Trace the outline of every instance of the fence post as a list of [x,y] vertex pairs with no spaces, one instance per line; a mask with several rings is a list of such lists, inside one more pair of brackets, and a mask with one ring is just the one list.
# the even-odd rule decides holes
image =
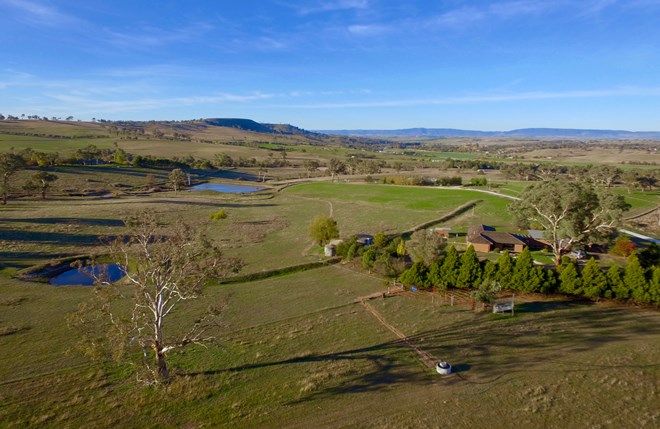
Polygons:
[[512,316],[514,315],[515,299],[515,293],[512,294],[512,298],[511,305],[512,303],[511,312]]
[[454,306],[454,296],[452,293],[451,298],[451,306]]

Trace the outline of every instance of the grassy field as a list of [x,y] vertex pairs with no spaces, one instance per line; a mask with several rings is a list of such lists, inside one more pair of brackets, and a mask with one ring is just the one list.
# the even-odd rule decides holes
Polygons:
[[5,356],[0,363],[0,420],[8,425],[71,426],[116,426],[333,427],[347,425],[376,427],[447,426],[480,426],[486,421],[517,422],[528,427],[568,426],[651,427],[658,423],[656,383],[660,356],[660,317],[658,313],[529,297],[519,305],[516,317],[475,313],[464,308],[443,306],[423,293],[371,301],[379,313],[430,354],[453,362],[458,374],[442,379],[420,363],[415,354],[353,299],[383,288],[381,281],[335,266],[263,281],[209,288],[203,301],[177,315],[173,329],[188,320],[199,307],[225,300],[230,303],[224,317],[227,325],[214,332],[216,339],[207,348],[194,347],[171,357],[179,377],[165,390],[136,387],[126,368],[113,366],[100,367],[75,354],[76,336],[67,325],[64,317],[89,295],[90,289],[26,284],[14,280],[0,279],[3,332],[15,331],[0,337],[0,348]]
[[[144,210],[158,213],[164,222],[175,222],[178,217],[205,228],[210,236],[221,244],[228,254],[242,258],[246,262],[244,273],[266,270],[292,264],[316,261],[321,257],[320,249],[310,242],[307,225],[319,214],[331,214],[337,219],[342,236],[363,232],[398,232],[436,218],[469,201],[482,200],[475,208],[448,223],[459,230],[466,229],[469,224],[482,221],[499,226],[507,225],[506,199],[468,190],[411,188],[383,185],[313,183],[292,186],[281,192],[250,196],[224,195],[211,192],[168,192],[142,196],[126,196],[119,198],[74,198],[52,197],[44,201],[38,199],[13,201],[0,209],[0,228],[3,246],[0,262],[6,269],[19,269],[54,258],[104,250],[100,240],[123,233],[122,220],[126,215]],[[102,169],[91,184],[83,180],[79,186],[107,188],[116,180],[139,185],[148,171],[137,169],[132,177],[122,170]],[[227,211],[228,219],[217,222],[209,222],[210,214],[221,208]],[[62,177],[63,183],[77,183],[73,180]],[[78,171],[86,168],[81,167],[70,173],[75,178]]]
[[[308,223],[320,213],[334,216],[343,237],[360,232],[398,232],[442,216],[468,201],[478,200],[476,207],[444,223],[461,233],[471,224],[484,223],[506,230],[515,228],[507,211],[508,199],[474,190],[338,182],[303,183],[250,195],[229,195],[210,192],[163,192],[141,195],[128,192],[146,186],[148,173],[163,181],[168,171],[114,166],[64,166],[54,170],[60,177],[48,199],[22,198],[0,208],[0,427],[203,427],[468,427],[521,425],[525,427],[657,427],[660,419],[657,388],[660,366],[660,314],[656,311],[574,301],[559,297],[519,296],[515,316],[498,316],[445,305],[439,295],[406,293],[369,302],[383,320],[408,336],[408,345],[356,300],[387,288],[385,280],[342,264],[257,281],[207,286],[203,298],[174,312],[165,335],[183,332],[208,305],[228,304],[208,346],[194,346],[170,356],[175,380],[165,388],[150,388],[137,384],[130,366],[89,361],[76,350],[81,336],[66,318],[93,295],[91,288],[51,286],[12,278],[18,270],[59,257],[105,251],[102,240],[124,234],[123,217],[144,210],[155,213],[163,224],[185,221],[203,230],[230,255],[244,260],[243,274],[323,259],[320,248],[309,240]],[[219,136],[216,143],[147,140],[120,140],[120,146],[132,153],[206,157],[225,151],[233,156],[279,156],[273,149],[292,142],[283,139],[260,142],[261,148],[224,144]],[[81,137],[99,128],[48,123],[51,134],[76,133],[76,139],[0,135],[0,149],[30,147],[54,151],[73,151],[90,143],[109,147],[115,139]],[[288,159],[344,157],[355,149],[301,144]],[[454,364],[455,375],[441,378],[422,363],[409,344]],[[620,190],[637,211],[657,206],[658,194]],[[508,181],[494,190],[516,197],[529,182]],[[67,188],[109,191],[110,196],[70,197]],[[210,215],[220,209],[227,211],[227,219],[211,222]],[[223,134],[229,139],[243,137],[243,133]],[[33,171],[23,171],[19,183]],[[212,180],[227,178],[219,172]]]
[[[484,223],[498,227],[511,226],[511,220],[506,208],[509,203],[507,199],[467,189],[451,189],[371,184],[360,184],[320,182],[298,185],[287,189],[283,192],[303,196],[325,199],[350,211],[357,217],[364,215],[372,217],[375,212],[379,213],[391,211],[399,213],[402,218],[410,219],[413,213],[426,213],[426,220],[434,219],[469,201],[481,200],[475,209],[447,223],[458,230],[466,229],[471,223]],[[425,221],[420,216],[419,221]]]

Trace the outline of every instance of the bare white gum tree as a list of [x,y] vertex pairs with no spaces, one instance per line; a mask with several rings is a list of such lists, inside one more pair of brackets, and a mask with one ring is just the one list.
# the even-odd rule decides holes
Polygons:
[[[136,346],[140,349],[149,382],[168,382],[171,378],[166,356],[169,352],[193,344],[203,345],[214,338],[207,333],[210,328],[218,325],[219,307],[209,307],[208,311],[190,322],[190,328],[182,330],[178,323],[174,330],[168,323],[170,316],[187,302],[199,298],[208,282],[225,276],[240,269],[240,262],[236,259],[224,257],[218,247],[182,220],[166,226],[160,225],[153,214],[144,212],[126,220],[127,235],[111,242],[109,251],[111,260],[121,265],[124,276],[123,281],[113,283],[102,273],[95,274],[96,286],[96,299],[83,305],[77,315],[78,321],[95,340],[88,344],[91,348],[101,342],[109,343],[112,356],[117,359],[134,350]],[[99,325],[106,326],[106,330],[99,332]]]

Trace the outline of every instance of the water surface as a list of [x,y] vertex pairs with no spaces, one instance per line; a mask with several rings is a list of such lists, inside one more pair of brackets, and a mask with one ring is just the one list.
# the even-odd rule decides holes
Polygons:
[[51,285],[60,286],[78,285],[85,286],[90,286],[94,284],[94,276],[101,277],[110,282],[114,282],[122,278],[125,274],[121,265],[114,263],[110,264],[100,264],[92,266],[87,266],[79,268],[73,268],[58,275],[53,277],[49,281]]

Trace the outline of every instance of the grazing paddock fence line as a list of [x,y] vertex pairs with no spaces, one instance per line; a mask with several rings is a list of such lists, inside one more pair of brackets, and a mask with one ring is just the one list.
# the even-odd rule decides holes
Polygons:
[[285,275],[332,265],[340,262],[342,258],[337,257],[326,260],[289,266],[259,272],[219,279],[216,283],[219,284],[227,284],[248,282],[266,279],[272,277]]
[[426,229],[437,224],[448,221],[455,217],[464,213],[470,209],[474,207],[484,200],[473,200],[464,204],[445,214],[439,218],[429,221],[422,223],[400,233],[397,233],[392,236],[409,235],[420,230]]

